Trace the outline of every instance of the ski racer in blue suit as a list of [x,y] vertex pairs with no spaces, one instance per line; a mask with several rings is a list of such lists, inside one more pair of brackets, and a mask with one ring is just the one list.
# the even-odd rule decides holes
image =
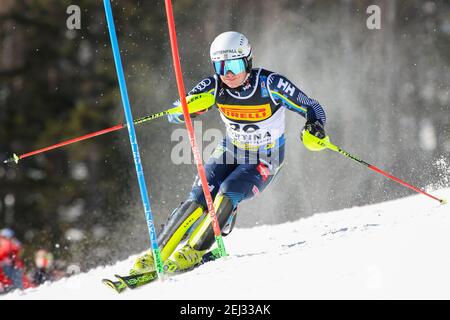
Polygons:
[[[213,95],[226,129],[226,136],[214,151],[204,167],[212,197],[215,199],[216,213],[223,235],[230,233],[236,220],[236,210],[240,202],[253,197],[264,190],[271,183],[283,164],[285,144],[285,110],[290,110],[306,118],[305,131],[321,139],[325,137],[324,127],[326,119],[324,110],[316,100],[310,98],[289,80],[284,76],[264,69],[252,68],[252,52],[247,38],[241,33],[231,31],[220,34],[212,43],[210,52],[215,74],[200,81],[187,95],[209,92]],[[162,258],[166,265],[166,271],[178,271],[188,269],[200,263],[204,254],[213,246],[215,238],[200,180],[197,176],[187,200],[172,212],[158,237]],[[133,274],[154,271],[152,253],[147,253],[137,259],[131,273]],[[182,114],[170,114],[169,121],[173,123],[180,123],[184,121]],[[185,244],[179,250],[175,251],[180,244]],[[172,105],[179,106],[178,100]]]

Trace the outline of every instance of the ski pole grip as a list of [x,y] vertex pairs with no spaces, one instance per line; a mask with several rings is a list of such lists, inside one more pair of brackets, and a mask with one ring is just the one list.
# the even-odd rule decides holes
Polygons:
[[20,159],[21,158],[14,153],[12,157],[8,159],[3,161],[3,163],[6,163],[4,164],[15,162],[17,165]]

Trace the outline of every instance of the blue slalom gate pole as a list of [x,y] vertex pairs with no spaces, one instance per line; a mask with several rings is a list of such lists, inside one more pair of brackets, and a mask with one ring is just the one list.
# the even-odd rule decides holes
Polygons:
[[147,187],[145,181],[138,145],[135,132],[134,123],[130,106],[126,84],[120,54],[110,0],[104,0],[104,5],[113,53],[119,84],[126,120],[137,176],[140,189],[141,196],[146,218],[155,265],[155,269],[156,269],[159,277],[163,272],[163,265],[159,248],[157,241],[156,233],[148,195]]

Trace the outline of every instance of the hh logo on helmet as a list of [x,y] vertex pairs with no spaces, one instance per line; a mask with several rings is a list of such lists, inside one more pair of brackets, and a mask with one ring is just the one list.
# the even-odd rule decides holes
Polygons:
[[228,105],[218,104],[220,110],[226,118],[236,120],[259,121],[264,120],[268,118],[272,115],[271,109],[269,104],[262,105],[256,106],[250,106]]

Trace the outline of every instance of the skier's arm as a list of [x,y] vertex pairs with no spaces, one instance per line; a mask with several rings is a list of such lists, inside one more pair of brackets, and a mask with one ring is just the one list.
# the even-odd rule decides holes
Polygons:
[[[195,94],[203,93],[207,92],[212,94],[215,96],[217,85],[217,80],[215,76],[211,76],[204,79],[197,84],[193,89],[188,92],[187,96]],[[182,113],[177,113],[175,114],[169,114],[168,117],[169,122],[174,123],[184,123],[184,117]],[[196,112],[191,114],[191,117],[194,118],[198,115],[202,114],[209,110],[211,107],[204,110]],[[172,107],[176,107],[181,106],[181,102],[179,98],[172,105]]]
[[307,120],[301,134],[301,139],[307,148],[311,150],[319,151],[324,149],[324,147],[318,148],[314,141],[308,138],[304,139],[305,134],[314,136],[320,139],[326,138],[324,127],[326,120],[325,112],[320,104],[315,100],[310,98],[293,84],[286,78],[277,74],[273,74],[269,76],[267,81],[270,94],[275,103],[278,103],[289,109],[302,115]]
[[278,104],[280,104],[288,109],[298,113],[307,119],[307,123],[314,123],[318,120],[323,127],[325,125],[326,119],[325,113],[318,101],[310,98],[290,81],[283,76],[274,73],[269,75],[267,80],[269,91],[273,101]]

